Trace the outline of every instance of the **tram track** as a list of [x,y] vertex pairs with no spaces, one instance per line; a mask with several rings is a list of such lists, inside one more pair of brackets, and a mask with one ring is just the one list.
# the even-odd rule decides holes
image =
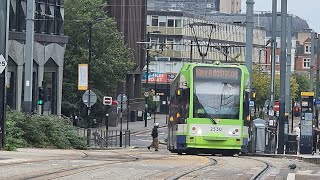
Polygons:
[[217,160],[211,157],[206,157],[210,160],[209,161],[207,164],[200,166],[197,167],[197,168],[185,171],[177,174],[171,177],[164,179],[167,180],[177,180],[185,177],[191,174],[192,173],[202,170],[211,166],[215,166],[218,162]]
[[248,159],[260,162],[266,165],[265,166],[265,167],[257,173],[250,178],[250,180],[257,180],[262,179],[265,173],[272,168],[272,164],[269,163],[269,162],[262,160],[249,157],[239,157],[241,158]]

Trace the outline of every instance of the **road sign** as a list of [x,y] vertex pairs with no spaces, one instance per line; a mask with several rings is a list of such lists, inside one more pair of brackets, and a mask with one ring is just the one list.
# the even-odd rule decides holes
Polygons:
[[274,103],[274,111],[279,111],[280,105],[281,104],[277,101],[275,102]]
[[149,92],[144,92],[144,96],[147,97],[149,96]]
[[117,100],[119,103],[118,107],[119,107],[120,109],[122,104],[122,108],[123,110],[127,109],[127,102],[126,104],[127,100],[128,100],[126,95],[122,93],[117,96]]
[[1,53],[0,55],[0,73],[2,73],[6,67],[7,65],[7,63],[5,59]]
[[320,99],[316,99],[315,102],[316,105],[320,105]]
[[254,107],[254,101],[250,101],[249,103],[249,107]]
[[89,90],[88,90],[83,94],[82,98],[83,102],[87,107],[91,107],[92,106],[96,103],[97,99],[97,97],[95,93],[91,90],[90,91],[90,104],[89,101]]
[[112,105],[112,97],[106,96],[104,96],[103,101],[104,106],[105,105],[110,105],[108,106]]

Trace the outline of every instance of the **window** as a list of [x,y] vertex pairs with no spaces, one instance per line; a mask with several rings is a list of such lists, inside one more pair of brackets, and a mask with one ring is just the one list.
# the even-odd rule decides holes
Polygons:
[[167,22],[168,26],[169,27],[174,27],[174,19],[168,19],[168,24]]
[[175,27],[182,27],[182,23],[181,19],[176,19],[175,22]]
[[305,45],[305,53],[311,53],[311,46],[309,45]]
[[[275,60],[275,62],[279,64],[280,62],[279,55],[276,55]],[[272,56],[270,54],[270,64],[272,60]]]
[[170,39],[172,38],[168,39],[167,40],[166,45],[167,43],[166,47],[167,45],[167,49],[173,49],[174,44],[173,46],[174,40],[175,39]]
[[152,16],[152,26],[158,26],[158,16]]
[[166,16],[159,16],[159,26],[165,27],[166,26],[167,18]]
[[310,58],[304,58],[303,61],[303,68],[310,68]]

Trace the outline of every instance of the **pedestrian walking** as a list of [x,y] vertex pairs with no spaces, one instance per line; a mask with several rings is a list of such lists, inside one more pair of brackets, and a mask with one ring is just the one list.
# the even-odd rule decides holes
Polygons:
[[300,127],[301,125],[300,122],[298,126],[294,128],[293,132],[296,136],[297,134],[297,152],[299,152],[300,148],[299,149],[300,141]]
[[157,123],[155,123],[154,127],[153,127],[151,135],[153,139],[153,140],[150,146],[148,146],[148,150],[150,150],[150,147],[155,148],[155,151],[158,151],[159,145],[158,134],[158,130],[159,124]]

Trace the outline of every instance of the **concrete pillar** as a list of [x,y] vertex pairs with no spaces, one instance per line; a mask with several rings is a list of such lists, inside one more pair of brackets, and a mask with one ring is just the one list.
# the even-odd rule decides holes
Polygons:
[[141,98],[141,94],[142,92],[141,93],[142,89],[141,91],[142,87],[142,75],[140,74],[135,74],[134,89],[134,98]]
[[134,98],[134,75],[132,74],[127,74],[126,79],[126,92],[128,99],[130,99]]
[[63,66],[59,66],[58,68],[57,77],[57,115],[61,115],[61,111],[62,97],[62,93],[63,77]]
[[22,100],[22,96],[23,82],[23,78],[24,66],[22,65],[17,65],[17,74],[16,91],[16,110],[21,111],[22,107],[22,103],[21,105]]

